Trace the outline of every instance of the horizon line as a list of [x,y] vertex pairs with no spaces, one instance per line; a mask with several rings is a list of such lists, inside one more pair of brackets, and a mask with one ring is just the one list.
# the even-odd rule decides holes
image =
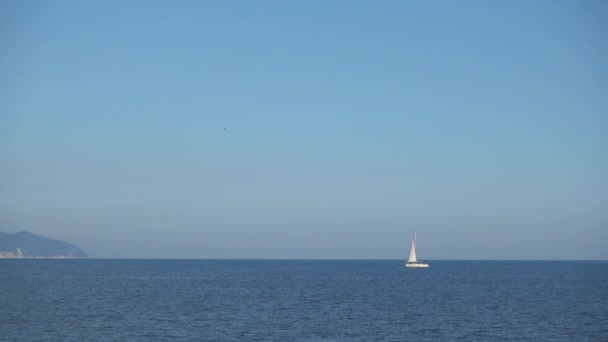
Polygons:
[[[189,260],[192,261],[196,260],[207,261],[395,261],[404,262],[405,259],[365,258],[168,258],[146,257],[96,257],[74,258],[65,258],[25,257],[23,258],[0,258],[0,260],[152,260],[170,260],[177,261],[181,260],[185,261]],[[608,262],[608,259],[424,259],[428,262],[434,261],[445,262],[472,261],[476,262],[493,261],[520,262],[539,261],[561,261],[602,262]]]

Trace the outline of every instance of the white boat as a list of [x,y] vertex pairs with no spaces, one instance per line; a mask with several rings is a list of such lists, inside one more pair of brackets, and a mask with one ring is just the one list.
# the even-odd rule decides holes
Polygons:
[[408,258],[405,264],[405,267],[425,268],[429,268],[429,264],[423,261],[421,261],[417,260],[416,253],[416,233],[414,233],[414,236],[412,241],[410,250]]

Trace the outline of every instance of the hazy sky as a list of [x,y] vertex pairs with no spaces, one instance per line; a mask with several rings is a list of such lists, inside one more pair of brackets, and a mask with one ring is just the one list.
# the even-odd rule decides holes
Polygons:
[[4,1],[0,4],[0,232],[25,230],[78,244],[92,257],[245,258],[406,258],[412,233],[418,231],[418,257],[429,259],[608,259],[608,1],[45,1]]

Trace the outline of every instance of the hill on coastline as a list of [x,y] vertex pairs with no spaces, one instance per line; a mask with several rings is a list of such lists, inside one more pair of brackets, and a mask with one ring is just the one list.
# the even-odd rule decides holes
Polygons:
[[55,240],[30,233],[30,232],[23,231],[15,234],[0,233],[0,258],[86,258],[86,254],[79,247],[63,241]]

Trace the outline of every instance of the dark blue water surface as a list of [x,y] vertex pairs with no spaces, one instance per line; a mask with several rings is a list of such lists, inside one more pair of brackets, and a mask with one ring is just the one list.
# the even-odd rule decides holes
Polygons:
[[197,341],[233,340],[316,341],[438,341],[447,340],[480,341],[506,340],[519,341],[608,341],[608,262],[484,261],[436,261],[427,269],[406,269],[401,261],[259,261],[209,260],[0,260],[0,341],[89,341],[93,340],[126,341],[192,340]]

